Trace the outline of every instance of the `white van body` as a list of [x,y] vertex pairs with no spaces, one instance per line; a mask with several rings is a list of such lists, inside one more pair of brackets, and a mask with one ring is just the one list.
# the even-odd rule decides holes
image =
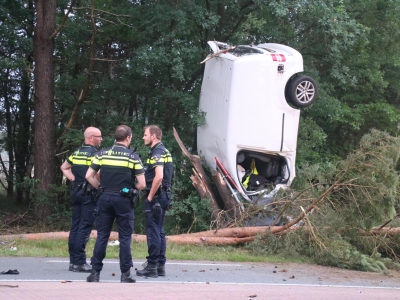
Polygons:
[[[205,125],[198,127],[197,135],[198,153],[205,161],[206,165],[212,170],[217,169],[216,162],[217,158],[236,184],[234,188],[248,201],[254,202],[256,198],[250,196],[255,194],[266,193],[265,189],[249,191],[242,183],[244,174],[249,168],[249,161],[255,159],[257,170],[262,173],[260,169],[265,168],[270,160],[279,159],[280,164],[279,181],[273,184],[273,190],[285,186],[289,186],[295,177],[295,163],[300,110],[289,105],[285,96],[285,90],[289,80],[295,74],[303,71],[303,62],[302,55],[293,48],[279,44],[268,43],[255,46],[240,46],[225,52],[226,44],[211,41],[209,45],[217,55],[206,61],[199,106],[200,111],[205,113]],[[247,159],[246,167],[239,165],[245,158]],[[272,182],[276,180],[269,178]],[[272,189],[270,185],[268,192]]]

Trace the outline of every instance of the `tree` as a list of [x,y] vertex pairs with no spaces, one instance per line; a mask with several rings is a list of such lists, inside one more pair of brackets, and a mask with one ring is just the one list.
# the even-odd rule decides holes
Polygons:
[[3,185],[7,191],[7,195],[10,197],[14,196],[14,187],[16,191],[16,200],[18,204],[27,204],[29,201],[29,185],[23,187],[24,177],[30,177],[30,168],[34,162],[31,161],[32,155],[31,139],[32,133],[32,96],[31,73],[33,58],[33,50],[31,41],[33,34],[33,28],[34,10],[32,1],[8,1],[3,4],[0,13],[0,20],[2,28],[0,54],[2,58],[0,65],[1,81],[1,90],[0,94],[4,104],[1,110],[4,114],[5,120],[5,124],[1,124],[6,134],[2,142],[2,144],[8,155],[8,165],[2,161],[2,168],[7,180],[7,184]]
[[[54,44],[54,39],[52,36],[55,30],[56,20],[56,0],[35,0],[36,20],[36,24],[34,32],[34,57],[35,65],[34,74],[35,78],[34,105],[34,154],[35,176],[38,180],[38,190],[42,192],[49,192],[50,186],[54,183],[55,173],[55,138],[54,115],[54,66],[53,62]],[[39,217],[43,217],[47,216],[49,212],[47,206],[43,204],[39,204],[36,209],[36,213]]]

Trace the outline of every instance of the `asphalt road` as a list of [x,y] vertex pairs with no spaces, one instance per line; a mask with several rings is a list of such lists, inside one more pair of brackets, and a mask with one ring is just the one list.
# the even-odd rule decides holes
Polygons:
[[[83,291],[99,299],[122,299],[132,295],[133,288],[142,297],[132,299],[278,299],[381,299],[389,300],[400,299],[400,273],[396,272],[390,276],[376,273],[352,271],[320,266],[300,264],[237,263],[197,261],[168,261],[166,267],[167,277],[150,278],[136,277],[138,283],[132,284],[119,284],[120,275],[119,264],[118,260],[105,260],[103,270],[100,276],[100,284],[86,283],[87,273],[77,273],[68,271],[68,260],[64,258],[28,258],[0,257],[0,272],[17,269],[19,275],[0,275],[0,299],[50,299],[54,297],[58,299],[76,299]],[[133,273],[136,268],[140,269],[142,262],[134,261]],[[131,294],[124,295],[125,291]]]

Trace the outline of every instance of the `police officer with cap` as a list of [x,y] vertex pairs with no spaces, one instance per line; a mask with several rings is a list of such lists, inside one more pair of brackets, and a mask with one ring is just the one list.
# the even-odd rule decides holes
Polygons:
[[[96,223],[97,231],[97,238],[93,253],[91,260],[92,268],[92,272],[87,278],[87,282],[99,282],[100,274],[103,267],[103,260],[106,254],[106,250],[108,241],[113,224],[115,219],[118,229],[120,248],[119,256],[120,258],[121,282],[128,283],[134,283],[135,279],[131,277],[130,270],[132,266],[131,242],[134,225],[134,200],[137,192],[145,187],[144,169],[141,161],[139,157],[134,151],[129,149],[132,138],[132,132],[131,128],[125,125],[121,125],[116,128],[115,135],[115,143],[112,147],[106,148],[98,152],[86,174],[86,179],[94,186],[98,188],[99,198],[97,202],[98,210],[98,215]],[[97,181],[96,174],[100,171],[100,182]]]
[[87,170],[91,163],[95,153],[101,144],[102,140],[101,132],[98,128],[92,127],[88,127],[84,133],[84,144],[72,153],[61,166],[61,170],[67,179],[71,181],[72,221],[68,242],[68,246],[70,257],[70,261],[69,270],[76,272],[91,272],[92,268],[87,264],[85,248],[89,238],[95,219],[92,213],[96,204],[92,201],[91,194],[93,187],[85,181],[85,177]]
[[172,185],[173,167],[172,158],[170,153],[161,142],[162,136],[162,131],[157,125],[149,125],[144,128],[144,134],[143,138],[145,145],[151,148],[149,152],[146,167],[146,199],[144,204],[146,223],[146,233],[148,248],[147,262],[144,263],[144,269],[136,272],[137,276],[152,277],[165,276],[166,248],[166,244],[165,233],[163,228],[164,224],[166,210],[172,200],[172,195],[171,191]]

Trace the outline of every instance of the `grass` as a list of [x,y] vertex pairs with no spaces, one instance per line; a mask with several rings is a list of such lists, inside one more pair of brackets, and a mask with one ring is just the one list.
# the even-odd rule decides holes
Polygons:
[[[219,261],[246,262],[258,262],[281,263],[295,262],[298,263],[310,263],[303,257],[282,257],[278,255],[274,255],[262,256],[240,247],[227,246],[191,245],[182,245],[171,243],[167,243],[167,257],[172,260]],[[51,240],[42,240],[38,241],[26,240],[8,241],[4,242],[0,248],[0,256],[5,257],[11,256],[16,257],[69,257],[67,240],[53,239]],[[147,255],[147,247],[146,243],[138,243],[134,242],[131,247],[133,259],[140,259],[144,260]],[[108,246],[106,258],[111,259],[118,259],[119,255],[119,246]],[[85,250],[89,259],[92,255],[95,242],[95,239],[90,239]],[[11,249],[15,246],[16,250]]]
[[[4,192],[0,187],[0,200],[1,205],[0,216],[0,232],[0,257],[54,257],[67,258],[69,257],[67,240],[63,239],[31,240],[7,240],[3,242],[1,234],[13,234],[35,232],[48,232],[55,228],[40,227],[30,213],[17,221],[12,223],[10,221],[25,213],[24,209],[19,210],[11,200],[6,197],[1,197]],[[304,257],[295,256],[271,255],[260,255],[253,251],[246,249],[242,246],[221,246],[199,245],[182,245],[171,243],[167,243],[167,258],[173,260],[215,261],[250,262],[258,262],[281,263],[293,262],[300,263],[310,263],[311,261]],[[147,255],[147,247],[146,243],[138,243],[134,242],[131,247],[133,259],[143,260],[144,261]],[[69,229],[68,218],[61,218],[54,222],[56,231]],[[106,258],[111,259],[118,259],[119,255],[119,246],[108,246],[107,251]],[[88,243],[86,248],[86,252],[88,259],[92,256],[95,240],[91,238]],[[68,220],[65,224],[59,220]]]

